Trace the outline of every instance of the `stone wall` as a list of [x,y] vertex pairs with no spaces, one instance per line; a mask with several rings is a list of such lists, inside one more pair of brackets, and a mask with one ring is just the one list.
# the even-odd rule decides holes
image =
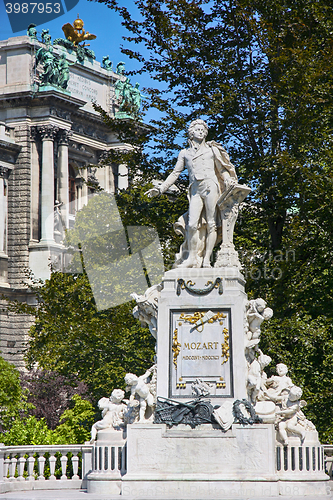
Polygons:
[[[8,282],[10,289],[3,289],[1,293],[13,298],[26,301],[27,290],[25,284],[29,262],[28,248],[30,237],[30,192],[31,188],[30,165],[31,160],[30,127],[26,122],[16,126],[15,133],[16,143],[22,146],[14,168],[11,172],[8,179],[8,237],[7,242],[8,264]],[[19,315],[8,311],[6,301],[1,301],[1,311],[0,315],[1,333],[0,349],[3,358],[14,363],[19,369],[24,367],[23,355],[28,337],[28,331],[33,319],[27,315]]]

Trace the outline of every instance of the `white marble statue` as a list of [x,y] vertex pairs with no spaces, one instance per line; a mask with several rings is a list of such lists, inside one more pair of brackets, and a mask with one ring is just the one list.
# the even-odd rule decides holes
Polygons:
[[253,347],[259,343],[261,331],[260,328],[263,321],[271,319],[273,315],[273,309],[266,307],[266,303],[263,299],[259,298],[248,301],[246,308],[246,316],[248,324],[247,333],[247,344],[249,347]]
[[281,409],[276,410],[277,420],[278,436],[282,442],[283,445],[288,445],[288,433],[299,435],[302,444],[305,437],[305,427],[299,423],[300,418],[299,414],[303,415],[301,408],[305,406],[306,402],[300,399],[302,395],[302,389],[294,385],[290,388],[288,396],[286,400],[282,402]]
[[[262,352],[259,348],[258,351],[251,350],[249,353],[247,384],[248,400],[255,406],[257,399],[262,399],[260,396],[264,394],[265,388],[265,384],[267,380],[267,376],[263,369],[272,361],[270,357],[262,353]],[[249,362],[251,358],[253,360]]]
[[[125,382],[127,386],[126,390],[131,391],[129,402],[129,406],[135,406],[139,403],[139,422],[144,422],[148,420],[152,416],[152,412],[155,405],[154,381],[152,385],[148,383],[148,379],[156,377],[156,365],[147,370],[145,374],[139,377],[131,373],[127,373],[125,376]],[[147,415],[147,410],[150,409],[151,415]]]
[[137,295],[135,292],[130,295],[136,300],[137,304],[133,310],[133,316],[140,321],[142,326],[148,325],[150,332],[156,340],[157,336],[157,326],[158,304],[158,299],[160,295],[161,285],[154,285],[146,290],[145,295]]
[[315,427],[312,422],[307,419],[301,409],[306,406],[306,402],[300,399],[302,395],[302,389],[293,384],[292,380],[287,376],[288,368],[285,364],[279,363],[276,367],[277,374],[265,380],[265,375],[261,380],[261,387],[256,396],[256,401],[251,401],[255,406],[256,413],[261,417],[264,423],[275,423],[277,431],[277,437],[284,445],[288,445],[288,435],[294,435],[299,436],[302,444],[305,438],[305,431],[316,431]]
[[165,193],[175,182],[186,167],[189,175],[189,210],[175,225],[176,232],[183,235],[185,240],[177,257],[176,267],[196,268],[201,267],[211,267],[211,257],[214,246],[222,239],[222,244],[228,245],[228,249],[234,251],[232,241],[234,224],[237,217],[238,210],[233,210],[234,206],[245,198],[250,189],[245,186],[238,185],[236,172],[225,149],[219,144],[213,141],[205,142],[208,131],[208,126],[203,120],[197,119],[191,123],[188,130],[190,147],[181,151],[173,171],[162,184],[151,189],[147,192],[148,196],[155,196]]
[[114,389],[111,394],[110,398],[101,398],[98,403],[99,408],[102,410],[102,420],[98,421],[93,424],[91,431],[91,443],[96,439],[97,433],[100,430],[111,428],[118,429],[124,426],[124,412],[126,409],[126,404],[122,402],[124,398],[125,394],[123,390],[119,389]]
[[290,390],[294,385],[291,379],[287,375],[288,371],[288,367],[282,363],[276,364],[276,370],[277,374],[267,379],[266,384],[266,390],[264,390],[264,398],[275,402],[276,403],[281,403],[283,400],[285,395],[289,393]]

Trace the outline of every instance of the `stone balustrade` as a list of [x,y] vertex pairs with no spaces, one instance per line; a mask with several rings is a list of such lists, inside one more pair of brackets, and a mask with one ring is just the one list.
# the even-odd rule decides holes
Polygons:
[[51,489],[86,489],[86,477],[92,468],[92,445],[86,444],[84,445],[46,445],[24,446],[6,446],[0,445],[0,493],[14,490]]
[[102,472],[107,471],[116,473],[117,471],[121,475],[125,475],[127,467],[126,460],[126,444],[119,445],[113,446],[105,446],[95,443],[93,451],[92,464],[92,470],[95,472]]
[[[46,445],[24,446],[5,446],[0,444],[0,493],[12,491],[24,491],[36,489],[42,490],[73,489],[78,490],[87,488],[87,474],[99,472],[118,472],[119,476],[126,474],[126,447],[117,445],[105,447],[96,445],[87,444],[81,445]],[[277,445],[276,450],[276,469],[281,477],[285,475],[296,475],[314,473],[321,471],[325,471],[333,481],[333,445],[311,446],[296,446],[292,444],[288,446]]]
[[329,475],[331,481],[333,481],[333,445],[323,445],[324,454],[325,468],[326,473]]
[[307,474],[312,471],[313,472],[324,471],[324,451],[322,446],[276,446],[276,469],[281,475],[285,472],[291,473],[294,472],[298,474],[302,473]]

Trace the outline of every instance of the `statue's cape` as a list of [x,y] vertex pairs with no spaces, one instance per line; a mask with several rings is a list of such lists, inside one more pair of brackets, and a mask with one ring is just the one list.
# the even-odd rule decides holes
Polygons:
[[230,158],[227,152],[221,144],[214,141],[208,141],[206,144],[211,147],[220,170],[221,168],[227,170],[232,178],[236,179],[237,181],[237,176],[234,165],[231,163]]

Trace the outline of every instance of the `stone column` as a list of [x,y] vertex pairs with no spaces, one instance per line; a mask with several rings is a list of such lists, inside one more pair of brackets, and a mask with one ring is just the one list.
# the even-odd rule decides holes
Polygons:
[[68,130],[61,130],[59,134],[58,145],[58,165],[59,193],[59,200],[62,204],[61,209],[60,207],[62,219],[66,229],[70,228],[69,227],[69,177],[68,154],[68,144],[69,138],[72,134],[72,132]]
[[0,254],[4,254],[6,249],[5,232],[6,227],[7,209],[7,198],[4,193],[5,189],[5,184],[9,168],[0,165]]
[[129,188],[128,187],[128,169],[126,164],[120,164],[118,168],[118,189],[120,190]]
[[41,243],[54,243],[54,181],[54,138],[58,131],[58,127],[49,125],[45,126],[42,126],[38,128],[42,141],[42,157],[41,202]]

